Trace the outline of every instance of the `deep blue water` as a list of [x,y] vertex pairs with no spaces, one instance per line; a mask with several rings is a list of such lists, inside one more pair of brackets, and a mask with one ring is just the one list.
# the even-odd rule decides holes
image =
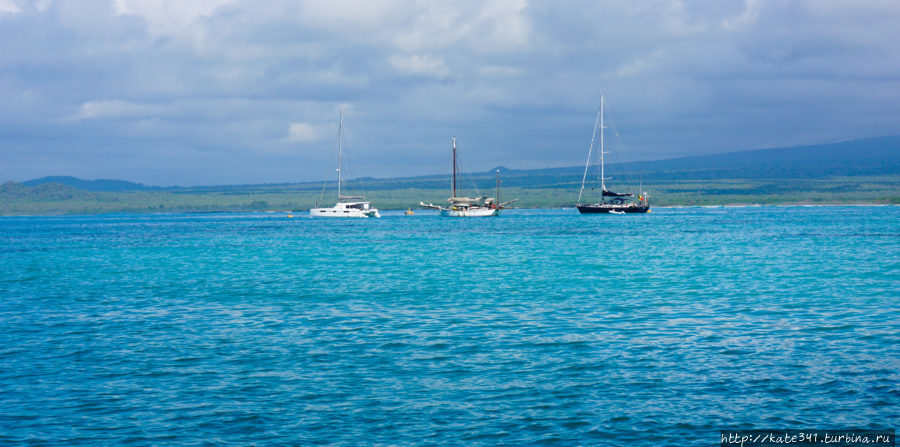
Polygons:
[[574,210],[510,211],[498,218],[448,219],[423,211],[412,217],[393,214],[378,220],[317,220],[272,214],[153,215],[0,218],[0,444],[79,445],[159,444],[308,445],[718,445],[721,428],[896,428],[900,411],[900,207],[655,208],[649,215],[579,216]]

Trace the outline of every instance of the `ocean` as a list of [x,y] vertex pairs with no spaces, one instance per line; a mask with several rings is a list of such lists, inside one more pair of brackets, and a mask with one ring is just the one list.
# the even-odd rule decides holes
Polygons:
[[580,215],[573,209],[508,211],[496,218],[452,219],[421,210],[413,217],[391,212],[377,220],[310,219],[303,213],[125,215],[0,218],[0,444],[79,445],[511,445],[719,446],[721,429],[895,429],[900,410],[900,206],[851,207],[656,208],[647,215]]

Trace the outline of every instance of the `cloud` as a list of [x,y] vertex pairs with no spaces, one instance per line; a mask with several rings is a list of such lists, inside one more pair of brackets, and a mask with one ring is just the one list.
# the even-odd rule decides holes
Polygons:
[[413,13],[407,19],[402,21],[403,25],[393,30],[391,41],[396,48],[409,52],[419,52],[427,50],[445,49],[457,45],[461,45],[468,50],[480,53],[492,53],[519,50],[527,45],[531,29],[526,0],[500,0],[488,2],[477,1],[457,2],[427,2],[418,4],[412,9]]
[[416,75],[441,79],[448,78],[450,71],[441,58],[429,55],[395,55],[390,58],[390,65],[400,72],[405,74]]
[[210,16],[218,9],[233,2],[235,0],[201,0],[179,1],[141,0],[114,0],[113,5],[116,13],[122,15],[132,15],[140,17],[147,21],[153,29],[162,32],[171,32],[193,24],[200,19]]
[[744,11],[737,16],[727,17],[722,21],[723,28],[728,29],[744,28],[752,25],[758,18],[760,7],[759,0],[744,0]]
[[133,103],[132,102],[117,100],[102,100],[100,101],[89,101],[81,105],[78,111],[73,118],[78,119],[116,119],[140,117],[145,117],[154,113],[159,109],[157,107]]
[[390,26],[395,20],[412,10],[418,9],[415,2],[407,0],[369,0],[365,1],[349,0],[333,0],[327,1],[308,0],[299,2],[299,12],[298,16],[302,22],[319,29],[325,29],[339,33],[357,33],[361,31],[376,31],[386,25]]
[[16,14],[21,12],[18,6],[11,0],[0,0],[0,14]]
[[[434,2],[418,0],[272,0],[262,3],[245,0],[120,0],[38,1],[0,0],[0,98],[0,147],[22,147],[15,161],[5,160],[0,175],[22,180],[44,175],[39,166],[72,166],[71,175],[107,168],[110,175],[135,171],[134,180],[152,184],[315,180],[333,169],[329,161],[295,149],[300,144],[323,140],[337,123],[337,109],[345,109],[345,129],[359,148],[355,164],[383,175],[407,175],[443,172],[447,138],[453,134],[465,142],[467,162],[474,170],[499,165],[521,168],[580,164],[601,90],[633,158],[649,158],[828,141],[894,133],[900,118],[900,30],[900,2],[881,0],[852,4],[838,1],[706,0],[635,0],[544,2],[517,0]],[[153,168],[127,171],[128,167],[153,157]],[[82,158],[68,158],[77,148]]]
[[297,123],[290,123],[287,136],[285,141],[294,143],[301,142],[315,142],[318,138],[318,133],[312,124],[303,122]]

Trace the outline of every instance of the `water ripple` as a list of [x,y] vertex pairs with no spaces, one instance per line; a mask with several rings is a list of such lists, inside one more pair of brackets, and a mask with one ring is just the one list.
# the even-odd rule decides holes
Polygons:
[[895,208],[764,208],[663,210],[644,216],[579,216],[571,210],[511,212],[497,219],[452,220],[428,216],[387,216],[381,220],[335,222],[270,215],[175,215],[0,219],[0,436],[0,444],[81,445],[157,444],[442,445],[713,445],[721,428],[891,428],[900,418],[900,310],[896,305],[900,288],[900,212]]

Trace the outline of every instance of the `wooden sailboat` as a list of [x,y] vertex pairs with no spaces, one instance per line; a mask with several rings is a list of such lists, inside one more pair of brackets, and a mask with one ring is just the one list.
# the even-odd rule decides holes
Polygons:
[[448,198],[449,205],[445,207],[428,203],[420,202],[419,206],[425,208],[439,210],[441,215],[447,217],[480,217],[497,216],[504,207],[506,205],[515,201],[516,199],[505,202],[499,202],[500,192],[500,185],[499,170],[497,170],[497,197],[493,198],[485,196],[479,197],[461,197],[457,196],[457,172],[458,168],[457,155],[456,138],[451,138],[452,162],[452,166],[451,187],[452,197]]

